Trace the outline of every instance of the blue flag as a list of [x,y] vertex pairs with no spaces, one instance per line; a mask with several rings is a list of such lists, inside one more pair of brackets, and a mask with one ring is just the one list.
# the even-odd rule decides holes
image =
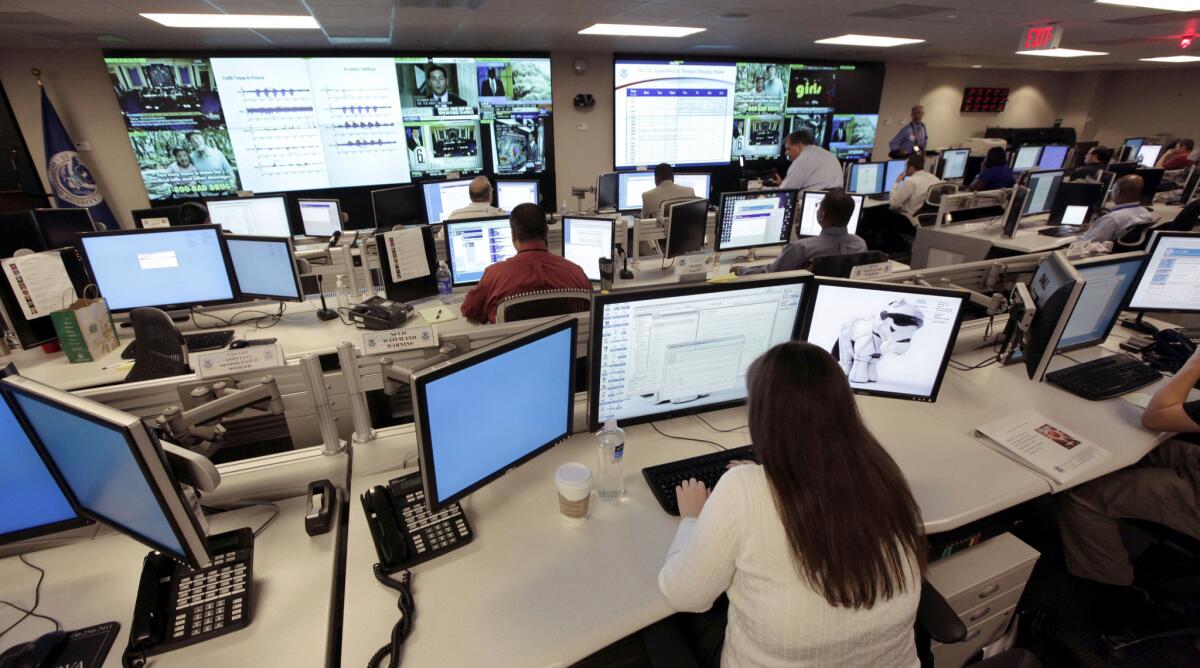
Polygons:
[[85,208],[89,210],[93,222],[104,224],[110,230],[119,229],[118,224],[93,178],[90,170],[81,160],[70,137],[42,87],[41,94],[43,129],[47,177],[59,208]]

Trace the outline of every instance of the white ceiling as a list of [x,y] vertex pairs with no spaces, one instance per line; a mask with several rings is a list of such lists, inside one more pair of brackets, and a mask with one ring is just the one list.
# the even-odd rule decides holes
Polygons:
[[[1187,53],[1178,46],[1179,36],[1200,31],[1200,14],[1183,14],[1094,4],[1091,0],[974,0],[970,3],[945,0],[395,0],[0,0],[0,46],[7,48],[62,48],[68,45],[127,49],[383,49],[397,51],[486,50],[659,52],[706,58],[744,55],[916,62],[952,66],[1018,67],[1028,69],[1103,69],[1137,67],[1181,67],[1137,62],[1137,58]],[[139,12],[218,12],[280,14],[311,13],[323,25],[323,31],[190,30],[165,28],[138,16]],[[1110,56],[1079,59],[1036,58],[1013,55],[1023,27],[1053,22],[1064,25],[1063,47],[1112,52]],[[682,39],[617,38],[577,35],[578,30],[596,22],[684,25],[708,28],[706,32]],[[926,44],[892,49],[866,49],[815,45],[813,40],[852,32],[926,39]],[[916,6],[917,15],[905,18],[857,17],[858,13],[898,8]],[[370,43],[339,44],[346,37],[375,39]],[[1200,42],[1192,48],[1200,55]]]

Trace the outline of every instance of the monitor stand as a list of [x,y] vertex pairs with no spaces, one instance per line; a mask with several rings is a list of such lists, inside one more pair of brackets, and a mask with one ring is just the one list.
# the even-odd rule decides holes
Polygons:
[[1138,311],[1136,317],[1133,321],[1121,320],[1121,326],[1139,333],[1152,336],[1158,333],[1159,329],[1155,326],[1149,323],[1143,321],[1144,311]]
[[[191,310],[174,310],[166,312],[173,322],[178,323],[184,323],[189,321],[191,317]],[[131,320],[127,318],[118,325],[118,326],[125,329],[132,328]]]

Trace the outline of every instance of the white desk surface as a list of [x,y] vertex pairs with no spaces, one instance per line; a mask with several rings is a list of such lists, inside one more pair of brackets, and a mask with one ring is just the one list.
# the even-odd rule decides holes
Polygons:
[[[149,666],[321,666],[325,665],[335,569],[336,530],[311,538],[302,529],[307,500],[305,496],[279,501],[280,515],[255,541],[253,618],[247,628],[189,647],[150,657]],[[122,535],[108,532],[94,540],[27,554],[27,560],[46,570],[38,612],[58,619],[68,631],[110,621],[120,622],[121,630],[103,665],[117,668],[126,645],[144,557],[150,549]],[[0,598],[25,606],[32,605],[38,573],[13,557],[0,560]],[[254,507],[210,517],[212,534],[247,526],[258,528],[271,514],[270,508]],[[53,629],[52,623],[31,617],[12,630],[4,639],[4,646],[32,640]],[[0,612],[0,628],[8,626],[22,615],[5,606]]]
[[[990,241],[996,247],[1025,254],[1049,251],[1065,247],[1077,239],[1077,235],[1065,237],[1052,237],[1039,234],[1038,230],[1043,229],[1047,223],[1048,214],[1041,214],[1023,219],[1013,240],[1003,236],[1003,224],[998,220],[985,227],[983,221],[941,226],[937,228],[942,231],[969,236]],[[1160,220],[1167,221],[1173,220],[1183,208],[1177,205],[1153,204],[1152,215]]]

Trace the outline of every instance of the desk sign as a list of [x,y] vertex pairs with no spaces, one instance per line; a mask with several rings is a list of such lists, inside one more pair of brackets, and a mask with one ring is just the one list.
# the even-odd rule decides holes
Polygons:
[[891,274],[891,261],[885,261],[883,262],[861,265],[853,267],[849,278],[852,280],[872,280]]
[[1063,35],[1063,29],[1061,25],[1052,25],[1048,26],[1035,26],[1026,28],[1020,38],[1017,51],[1032,51],[1054,49],[1058,48]]
[[380,354],[439,346],[436,330],[432,326],[418,327],[392,330],[367,332],[363,334],[363,346],[364,354]]
[[229,349],[197,354],[194,367],[202,379],[242,373],[249,371],[278,368],[285,363],[281,347],[277,344],[271,345],[259,345],[238,349]]

